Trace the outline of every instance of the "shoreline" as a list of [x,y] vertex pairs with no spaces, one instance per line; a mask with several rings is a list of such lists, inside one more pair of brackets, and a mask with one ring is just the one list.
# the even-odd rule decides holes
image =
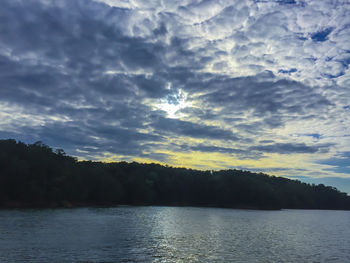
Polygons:
[[336,209],[324,208],[326,209],[318,208],[304,208],[264,207],[258,207],[241,205],[232,207],[228,206],[203,205],[185,204],[129,204],[102,203],[75,203],[65,202],[48,204],[40,203],[35,204],[31,203],[17,202],[7,202],[0,205],[0,210],[25,209],[59,209],[66,208],[64,209],[85,208],[107,208],[126,207],[124,206],[133,207],[139,207],[141,206],[148,207],[152,206],[157,207],[183,207],[206,208],[214,208],[243,210],[266,211],[271,211],[294,210],[318,210],[341,211],[350,211],[350,210],[340,209]]

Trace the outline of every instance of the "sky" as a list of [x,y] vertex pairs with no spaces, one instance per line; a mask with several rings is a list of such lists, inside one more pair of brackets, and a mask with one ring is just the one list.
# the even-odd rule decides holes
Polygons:
[[168,165],[198,169],[241,169],[298,179],[306,182],[330,184],[350,193],[350,3],[346,0],[229,0],[0,0],[0,139],[12,138],[28,143],[40,141],[54,148],[63,148],[67,153],[83,160],[156,162]]

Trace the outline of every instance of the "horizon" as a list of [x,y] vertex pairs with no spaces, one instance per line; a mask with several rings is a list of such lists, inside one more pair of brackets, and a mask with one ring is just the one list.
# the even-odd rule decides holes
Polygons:
[[51,147],[64,149],[68,155],[82,159],[107,162],[120,161],[160,164],[202,170],[238,169],[284,177],[310,183],[330,185],[350,194],[350,102],[350,49],[348,44],[350,35],[349,22],[350,3],[344,1],[278,0],[213,1],[162,1],[64,0],[60,1],[40,0],[4,0],[0,13],[2,28],[0,32],[0,139],[14,138],[25,143],[33,143],[40,140]]
[[[274,174],[261,171],[254,171],[247,169],[242,168],[242,169],[235,168],[221,169],[205,169],[195,168],[183,166],[175,166],[170,164],[154,161],[150,161],[140,162],[133,160],[114,160],[110,161],[106,160],[81,159],[75,156],[67,155],[63,148],[53,148],[41,141],[38,141],[32,144],[39,143],[48,147],[55,153],[57,154],[59,151],[65,155],[74,158],[78,162],[97,162],[105,164],[121,163],[125,163],[130,164],[135,163],[143,165],[158,165],[169,168],[176,169],[187,169],[196,171],[209,172],[213,173],[214,172],[218,172],[226,170],[230,170],[232,171],[236,170],[256,174],[261,174],[266,175],[270,177],[280,177],[292,180],[296,180],[311,185],[317,185],[322,184],[326,186],[334,187],[341,192],[345,192],[350,197],[350,186],[348,189],[346,184],[341,185],[341,184],[337,186],[338,180],[334,182],[333,178],[329,177],[319,178],[307,178],[295,176],[296,177],[290,176],[281,176]],[[17,143],[23,143],[26,145],[31,145],[30,143],[26,143],[12,138],[8,138],[7,140],[13,140]]]

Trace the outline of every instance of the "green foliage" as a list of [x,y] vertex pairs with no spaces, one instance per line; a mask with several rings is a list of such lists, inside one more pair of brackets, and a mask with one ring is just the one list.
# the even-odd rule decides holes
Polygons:
[[333,209],[350,209],[350,197],[334,188],[322,185],[311,185],[295,180],[238,170],[202,171],[180,168],[175,168],[153,164],[128,163],[124,162],[114,163],[108,163],[85,161],[79,162],[74,158],[69,156],[61,149],[54,150],[41,142],[27,145],[13,140],[0,140],[0,206],[41,206],[84,205],[112,205],[121,204],[144,205],[182,205],[269,209],[290,208]]

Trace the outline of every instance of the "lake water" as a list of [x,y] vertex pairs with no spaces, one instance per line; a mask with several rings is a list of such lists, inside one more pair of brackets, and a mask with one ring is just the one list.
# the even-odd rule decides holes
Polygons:
[[15,210],[0,210],[0,262],[125,262],[275,262],[350,262],[350,212],[344,211],[294,210],[270,211],[262,211],[209,208],[177,207],[118,207],[114,208],[94,208]]

